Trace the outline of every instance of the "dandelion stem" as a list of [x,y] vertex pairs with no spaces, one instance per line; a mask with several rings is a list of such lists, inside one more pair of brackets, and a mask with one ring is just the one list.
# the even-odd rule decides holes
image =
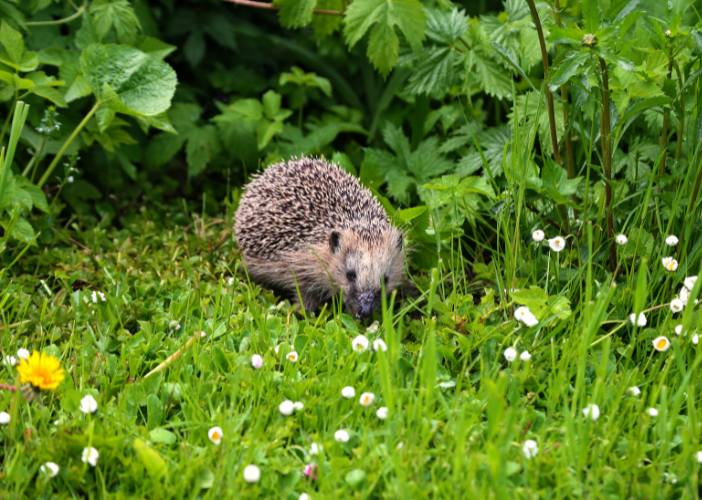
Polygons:
[[203,332],[199,332],[194,335],[190,340],[188,340],[184,348],[177,350],[174,354],[170,356],[155,368],[148,373],[143,377],[145,379],[155,373],[163,370],[169,366],[174,361],[180,357],[182,353],[189,349],[198,338],[203,338],[207,335]]
[[8,390],[9,391],[16,392],[17,390],[17,386],[8,384],[4,384],[0,383],[0,389]]

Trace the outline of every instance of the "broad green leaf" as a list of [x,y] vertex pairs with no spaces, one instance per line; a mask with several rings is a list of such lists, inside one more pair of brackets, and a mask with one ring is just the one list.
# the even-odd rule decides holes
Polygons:
[[95,114],[95,118],[97,122],[99,132],[103,132],[109,127],[116,115],[115,111],[106,107],[101,107]]
[[426,25],[425,32],[428,38],[436,42],[447,44],[451,44],[460,37],[467,31],[468,18],[464,12],[455,8],[451,11],[435,9],[426,9]]
[[[10,233],[9,233],[11,237],[16,239],[24,243],[30,243],[34,240],[36,235],[34,230],[27,220],[21,217],[19,217],[14,224]],[[3,228],[8,229],[9,220],[3,220],[2,223]]]
[[[139,461],[144,467],[149,475],[154,481],[158,481],[164,476],[167,471],[167,462],[162,458],[158,452],[149,446],[142,440],[138,438],[134,438],[133,446]],[[155,397],[152,393],[148,398]]]
[[99,39],[103,39],[110,29],[114,27],[118,39],[120,43],[131,44],[135,42],[137,31],[141,28],[137,17],[130,3],[126,0],[95,0],[91,5],[89,9],[96,34],[98,35]]
[[635,228],[628,233],[628,241],[621,252],[621,256],[626,259],[632,258],[636,256],[650,258],[653,252],[655,239],[647,230]]
[[264,118],[260,120],[257,130],[257,142],[259,150],[263,150],[273,138],[277,134],[283,130],[283,123],[278,121],[270,121]]
[[242,115],[244,119],[258,120],[262,117],[263,111],[263,105],[257,99],[242,99],[244,100],[239,100],[232,104],[229,108],[233,111]]
[[175,434],[165,429],[157,428],[149,431],[149,436],[151,441],[157,443],[164,443],[170,445],[174,444],[177,438]]
[[278,14],[281,25],[287,28],[299,28],[310,24],[317,1],[318,0],[275,0],[275,3],[281,8]]
[[562,62],[555,72],[550,72],[549,88],[553,93],[562,85],[566,83],[577,71],[580,67],[588,61],[590,55],[586,52],[571,52]]
[[32,204],[41,211],[48,212],[49,208],[46,197],[43,191],[28,180],[21,176],[15,176],[14,178],[17,186],[22,188],[22,190],[28,194],[31,199]]
[[406,209],[401,210],[396,213],[396,217],[403,222],[407,222],[412,220],[422,215],[427,210],[427,206],[417,206],[419,207],[414,207]]
[[84,97],[92,93],[92,89],[89,82],[85,76],[81,73],[75,78],[73,82],[68,88],[64,96],[66,102],[69,103],[79,98]]
[[21,34],[15,30],[3,19],[0,28],[0,41],[4,46],[11,61],[17,64],[20,64],[25,48]]
[[386,77],[398,59],[399,40],[394,30],[395,26],[400,29],[411,48],[417,53],[421,48],[424,37],[425,14],[422,4],[417,0],[358,0],[351,3],[347,11],[344,32],[347,44],[352,47],[362,38],[370,28],[371,32],[368,49],[368,56],[375,67]]
[[612,20],[613,23],[617,23],[622,20],[634,10],[639,3],[640,0],[617,0],[612,2],[609,8],[605,17],[608,19]]
[[594,34],[600,29],[600,13],[598,0],[582,0],[582,11],[584,28],[587,33]]
[[138,35],[134,47],[145,53],[152,55],[152,56],[162,60],[177,49],[177,47],[166,43],[158,39],[142,35]]
[[459,192],[472,192],[481,194],[493,199],[496,197],[494,190],[483,177],[471,176],[472,177],[467,177],[462,180],[459,185]]
[[438,47],[434,46],[425,49],[420,57],[420,61],[410,78],[407,90],[413,94],[433,94],[446,92],[452,87],[455,75],[454,69],[457,59],[455,50],[450,47]]
[[122,45],[109,45],[91,44],[81,55],[81,68],[98,100],[103,100],[103,92],[108,92],[106,105],[119,112],[127,112],[134,115],[151,116],[157,115],[167,110],[170,106],[177,81],[175,73],[168,64],[142,52],[134,48]]
[[156,128],[172,134],[177,134],[177,132],[169,120],[168,114],[164,112],[157,115],[140,117],[138,118],[149,125]]
[[510,298],[519,304],[527,306],[527,307],[537,309],[541,306],[545,305],[548,299],[546,292],[542,289],[536,286],[531,286],[527,291],[526,289],[515,291],[510,293]]
[[154,137],[149,143],[146,149],[144,160],[146,166],[152,168],[161,166],[175,156],[185,143],[186,139],[183,135],[159,134]]
[[161,425],[163,421],[164,413],[164,408],[162,403],[156,394],[149,394],[147,398],[147,423],[149,428],[152,429]]
[[282,96],[274,91],[270,90],[264,94],[262,98],[263,110],[267,118],[273,120],[280,109],[281,108]]
[[577,186],[582,181],[582,177],[578,177],[574,179],[568,179],[568,175],[565,169],[552,162],[548,162],[543,168],[541,177],[543,188],[552,199],[558,203],[568,203],[568,197],[576,193]]
[[664,96],[659,96],[650,98],[638,102],[628,109],[618,123],[624,125],[629,120],[645,110],[654,107],[661,107],[669,104],[673,101],[670,97]]
[[186,147],[188,170],[188,174],[192,176],[196,175],[201,172],[215,155],[221,151],[221,146],[215,125],[207,125],[205,126],[192,129],[188,134],[188,139]]
[[31,88],[31,92],[48,100],[52,102],[59,107],[65,108],[67,105],[66,101],[63,95],[55,88],[51,86],[43,85],[37,85]]
[[562,28],[554,26],[549,27],[549,34],[547,38],[548,41],[555,44],[565,44],[575,46],[582,46],[582,39],[586,32],[574,27],[566,28]]
[[0,71],[0,80],[5,82],[11,86],[15,89],[20,90],[29,89],[35,86],[35,84],[32,80],[20,78],[17,74],[10,73],[5,71]]

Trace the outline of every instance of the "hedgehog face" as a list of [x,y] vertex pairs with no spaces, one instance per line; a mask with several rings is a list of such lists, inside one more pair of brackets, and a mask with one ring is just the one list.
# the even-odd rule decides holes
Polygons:
[[404,259],[402,245],[402,233],[389,225],[387,230],[382,233],[379,238],[368,241],[351,230],[335,230],[330,233],[329,244],[331,256],[329,270],[336,285],[343,289],[343,303],[349,313],[358,318],[371,315],[373,311],[381,307],[383,281],[387,294],[398,287],[402,278],[404,269]]

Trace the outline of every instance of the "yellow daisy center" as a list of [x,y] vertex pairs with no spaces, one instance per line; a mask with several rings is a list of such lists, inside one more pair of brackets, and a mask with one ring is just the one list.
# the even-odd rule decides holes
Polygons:
[[667,340],[663,339],[662,339],[658,341],[657,346],[660,350],[661,349],[665,348],[667,344]]
[[215,440],[215,441],[220,439],[220,436],[218,432],[216,430],[212,435],[212,439]]

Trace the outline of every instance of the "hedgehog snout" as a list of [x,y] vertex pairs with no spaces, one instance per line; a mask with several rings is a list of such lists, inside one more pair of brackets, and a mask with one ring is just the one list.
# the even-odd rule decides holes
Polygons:
[[361,316],[368,316],[372,313],[376,295],[375,291],[368,291],[360,294],[359,299],[360,310],[359,311]]

